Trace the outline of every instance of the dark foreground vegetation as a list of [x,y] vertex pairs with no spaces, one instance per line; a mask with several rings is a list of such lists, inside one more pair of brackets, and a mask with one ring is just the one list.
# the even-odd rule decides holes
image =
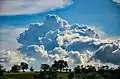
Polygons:
[[[87,65],[89,66],[82,66],[84,65],[79,66],[79,65],[73,69],[74,70],[69,69],[68,63],[67,62],[63,60],[58,60],[60,61],[54,61],[54,62],[51,66],[47,64],[42,64],[40,68],[42,69],[38,72],[35,72],[33,68],[34,67],[30,67],[30,72],[25,72],[28,68],[28,64],[23,62],[22,62],[20,66],[18,65],[16,65],[12,66],[10,71],[6,71],[4,70],[2,65],[0,65],[0,79],[120,79],[120,67],[116,68],[111,68],[108,66],[102,66],[98,68],[96,68],[93,66]],[[22,72],[20,71],[21,69],[22,71]]]

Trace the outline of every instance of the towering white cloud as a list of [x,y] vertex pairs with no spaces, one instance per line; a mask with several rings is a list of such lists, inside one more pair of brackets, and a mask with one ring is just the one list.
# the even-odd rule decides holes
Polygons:
[[[89,26],[85,25],[73,24],[74,25],[67,24],[69,23],[58,16],[57,15],[49,14],[49,16],[48,14],[43,22],[44,23],[38,23],[30,24],[28,29],[22,33],[20,35],[17,39],[20,44],[22,44],[22,46],[17,50],[19,50],[23,53],[24,52],[29,56],[36,56],[36,54],[39,54],[39,58],[42,59],[42,62],[40,63],[47,62],[49,63],[55,60],[62,59],[66,60],[72,67],[73,65],[71,64],[78,64],[89,65],[87,64],[96,65],[102,65],[102,63],[110,63],[117,64],[114,62],[119,62],[119,60],[113,61],[114,60],[106,56],[109,56],[109,54],[104,54],[103,52],[109,53],[108,52],[109,49],[104,48],[104,51],[101,52],[100,50],[102,46],[104,47],[107,45],[115,43],[119,43],[120,42],[115,40],[109,39],[101,39],[100,36],[101,38],[100,34],[93,29]],[[111,55],[114,59],[114,55],[120,51],[117,49],[113,52],[116,53],[113,55]],[[105,58],[110,60],[112,62],[104,62],[104,60]],[[103,56],[103,60],[102,58]],[[118,57],[119,59],[119,56]],[[94,64],[91,64],[92,63]]]
[[[40,41],[39,40],[41,40],[41,39],[46,39],[44,37],[46,33],[46,37],[49,37],[50,38],[50,36],[51,36],[51,38],[54,38],[55,36],[54,36],[56,33],[54,35],[49,33],[54,33],[54,31],[52,32],[52,30],[60,29],[59,30],[64,30],[69,27],[69,24],[67,23],[68,22],[55,15],[51,15],[50,14],[46,16],[46,17],[43,23],[33,23],[29,25],[29,27],[28,30],[26,30],[26,31],[20,34],[20,37],[18,38],[18,42],[22,44],[29,45],[29,44],[39,44]],[[31,37],[31,35],[33,36]],[[51,35],[53,35],[53,37]],[[31,39],[29,39],[30,37]],[[47,32],[49,32],[47,33]],[[57,31],[56,31],[57,32]],[[59,31],[58,32],[59,32]]]
[[66,47],[72,43],[75,43],[77,41],[84,43],[85,42],[86,44],[86,42],[90,43],[96,41],[100,42],[98,41],[100,40],[96,40],[100,37],[99,36],[94,30],[89,27],[85,25],[80,25],[76,24],[72,25],[69,25],[68,22],[62,19],[58,16],[57,15],[53,15],[49,14],[50,15],[47,15],[43,23],[38,23],[30,24],[28,30],[24,31],[26,32],[21,33],[19,37],[17,38],[18,42],[22,44],[24,48],[28,46],[29,45],[44,45],[47,50],[51,50],[55,48],[55,47],[62,46],[62,48],[68,48]]
[[51,10],[58,8],[62,8],[68,5],[72,4],[72,0],[33,0],[35,1],[31,0],[0,0],[0,15],[16,15],[27,14],[38,13],[46,11]]
[[[68,61],[69,65],[72,67],[75,65],[81,64],[86,65],[92,65],[99,66],[104,64],[111,65],[116,64],[118,65],[120,61],[119,62],[120,54],[120,49],[119,44],[120,46],[120,42],[119,40],[105,39],[101,39],[101,37],[99,33],[95,30],[89,26],[85,25],[74,24],[72,25],[68,24],[68,22],[56,15],[50,14],[48,14],[45,19],[42,23],[34,23],[30,24],[28,29],[23,32],[17,37],[17,41],[21,44],[19,48],[18,49],[20,52],[21,53],[27,57],[20,59],[26,59],[33,60],[33,58],[35,58],[37,64],[34,64],[38,66],[38,67],[43,63],[47,63],[52,64],[53,61],[56,60],[62,59]],[[1,56],[3,56],[1,51]],[[29,58],[30,57],[32,58]]]

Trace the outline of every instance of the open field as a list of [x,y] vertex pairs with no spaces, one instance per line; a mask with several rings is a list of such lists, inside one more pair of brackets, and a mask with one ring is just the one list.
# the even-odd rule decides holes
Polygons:
[[5,73],[4,76],[9,79],[34,79],[33,76],[38,74],[34,72],[21,72],[19,73]]
[[[8,79],[34,79],[34,77],[32,76],[37,75],[40,73],[30,72],[21,72],[19,73],[5,73],[4,76]],[[62,79],[68,79],[68,73],[62,72],[60,74],[59,72],[59,77],[62,77]]]

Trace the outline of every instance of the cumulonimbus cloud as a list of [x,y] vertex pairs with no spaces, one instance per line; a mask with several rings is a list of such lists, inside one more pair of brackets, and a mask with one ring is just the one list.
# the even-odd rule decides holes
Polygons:
[[[104,46],[115,43],[120,43],[118,40],[106,39],[101,39],[101,37],[99,33],[98,33],[93,29],[89,26],[85,25],[81,25],[77,24],[70,25],[68,22],[56,15],[50,14],[48,14],[43,22],[44,23],[38,23],[30,24],[28,29],[22,33],[20,35],[17,39],[21,46],[18,50],[22,52],[24,52],[30,56],[30,55],[35,56],[39,53],[39,57],[45,60],[41,60],[41,61],[45,61],[49,63],[55,60],[62,59],[63,59],[69,62],[69,64],[82,64],[87,65],[88,63],[90,64],[94,62],[94,65],[99,64],[101,65],[103,63],[110,63],[117,64],[114,62],[118,62],[120,61],[116,59],[115,55],[116,53],[118,49],[114,51],[115,53],[112,53],[111,58],[107,57],[109,54],[106,54],[106,57],[102,55],[104,55],[104,52],[108,53],[106,47],[104,47]],[[102,59],[102,57],[107,60],[108,59],[112,62],[104,62]],[[103,52],[99,51],[103,45],[104,48],[102,49],[106,51]],[[117,61],[112,61],[113,59]],[[100,58],[99,55],[98,55],[100,52]],[[119,46],[118,48],[120,48]],[[113,52],[112,50],[111,52]],[[101,62],[98,62],[99,61]]]
[[73,3],[72,0],[33,0],[35,1],[31,0],[0,0],[0,15],[16,15],[27,14],[38,13],[46,11],[51,10],[58,8],[62,8]]
[[[55,60],[57,60],[62,59],[67,61],[69,63],[70,67],[74,67],[74,66],[79,64],[88,65],[93,65],[98,66],[103,65],[107,63],[107,65],[118,65],[120,61],[119,62],[120,50],[120,41],[107,38],[105,39],[101,38],[101,34],[91,27],[86,25],[73,24],[73,25],[70,24],[65,20],[56,15],[52,14],[48,14],[45,18],[43,22],[39,23],[33,23],[29,25],[28,29],[27,29],[21,33],[20,34],[17,38],[17,42],[21,45],[20,46],[17,50],[17,52],[13,51],[3,51],[0,52],[0,58],[6,57],[4,58],[9,59],[9,58],[13,59],[9,61],[4,61],[4,63],[8,62],[7,67],[13,65],[13,64],[17,64],[23,61],[27,62],[29,61],[33,61],[33,59],[36,63],[35,65],[39,66],[35,68],[39,68],[40,64],[45,63],[53,64],[51,63]],[[0,59],[0,61],[3,61],[3,59]],[[9,56],[8,54],[10,52]]]

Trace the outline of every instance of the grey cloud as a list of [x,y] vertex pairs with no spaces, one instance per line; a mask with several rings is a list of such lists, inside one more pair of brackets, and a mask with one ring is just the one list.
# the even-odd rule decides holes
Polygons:
[[64,8],[64,7],[72,4],[73,3],[72,0],[33,0],[35,1],[31,0],[0,0],[0,15],[5,15],[3,16],[8,15],[17,15],[28,14],[39,13],[47,11],[52,10],[59,8]]
[[18,52],[17,51],[4,50],[0,51],[0,64],[1,64],[7,69],[11,69],[9,68],[15,64],[20,64],[22,62],[31,63],[29,62],[34,62],[35,60],[36,59],[32,58],[27,57],[27,58]]
[[107,44],[102,46],[95,52],[95,56],[94,57],[101,60],[103,62],[107,62],[116,64],[120,64],[120,60],[119,62],[120,58],[120,49],[119,45],[115,43],[110,43],[112,44]]

